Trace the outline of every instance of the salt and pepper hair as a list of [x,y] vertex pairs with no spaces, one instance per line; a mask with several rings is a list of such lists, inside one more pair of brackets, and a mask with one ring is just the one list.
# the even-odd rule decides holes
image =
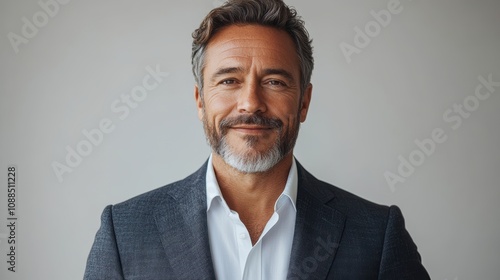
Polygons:
[[206,46],[215,33],[224,27],[237,24],[256,24],[276,28],[287,32],[293,40],[300,64],[300,70],[301,78],[300,82],[301,96],[303,95],[310,81],[314,64],[312,53],[312,42],[307,31],[304,26],[304,22],[297,14],[296,10],[292,7],[287,6],[282,0],[229,0],[219,7],[212,10],[201,23],[198,29],[193,32],[192,55],[192,70],[201,95],[203,96],[203,72],[205,60]]

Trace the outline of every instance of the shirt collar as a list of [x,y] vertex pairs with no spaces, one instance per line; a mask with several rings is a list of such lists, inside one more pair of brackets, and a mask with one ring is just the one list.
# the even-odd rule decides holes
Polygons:
[[[277,200],[274,207],[275,211],[283,206],[287,200],[291,202],[294,209],[296,212],[296,201],[298,185],[298,180],[297,169],[295,160],[292,160],[292,165],[289,172],[285,187],[282,193]],[[229,214],[230,209],[225,201],[220,190],[215,174],[213,167],[212,158],[212,153],[209,158],[207,166],[206,179],[207,210],[207,212],[209,211],[213,202],[215,198],[219,198],[221,201],[223,206]]]

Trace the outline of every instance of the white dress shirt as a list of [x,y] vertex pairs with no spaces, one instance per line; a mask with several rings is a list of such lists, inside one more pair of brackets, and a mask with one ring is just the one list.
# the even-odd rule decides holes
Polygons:
[[293,161],[284,190],[275,203],[273,214],[267,223],[258,241],[253,246],[247,229],[240,219],[238,213],[230,209],[222,196],[214,171],[212,163],[212,156],[210,156],[208,164],[206,177],[207,203],[207,214],[209,241],[216,278],[220,280],[233,280],[237,279],[248,280],[275,280],[286,279],[288,270],[293,238],[296,215],[297,177],[297,170],[295,161]]

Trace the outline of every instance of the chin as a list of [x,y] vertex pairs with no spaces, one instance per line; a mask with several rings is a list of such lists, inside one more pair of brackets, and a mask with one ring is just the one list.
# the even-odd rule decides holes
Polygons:
[[227,164],[239,171],[243,173],[260,173],[268,171],[274,167],[283,157],[280,152],[278,147],[273,147],[265,152],[258,152],[254,150],[242,153],[237,153],[233,152],[229,146],[225,145],[221,150],[219,154]]

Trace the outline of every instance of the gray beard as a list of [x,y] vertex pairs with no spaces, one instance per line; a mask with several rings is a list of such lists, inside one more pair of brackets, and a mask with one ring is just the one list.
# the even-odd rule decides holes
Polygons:
[[[207,141],[217,155],[221,156],[225,163],[243,173],[252,173],[265,172],[269,170],[282,160],[285,156],[293,150],[298,134],[300,123],[298,121],[288,130],[283,133],[284,128],[282,122],[278,119],[271,119],[257,115],[245,116],[223,120],[220,124],[220,135],[216,132],[215,128],[210,125],[204,115],[203,122],[204,128]],[[270,149],[264,152],[258,152],[250,150],[247,152],[239,153],[235,152],[227,142],[226,135],[229,126],[240,123],[255,124],[265,125],[276,129],[278,134],[276,141]],[[251,148],[259,141],[258,137],[248,135],[245,139],[247,147]]]
[[[263,153],[250,152],[242,155],[232,151],[230,146],[226,143],[226,137],[223,137],[219,146],[214,151],[223,158],[226,163],[242,173],[251,173],[266,172],[276,165],[286,155],[280,152],[279,143],[279,138],[271,149]],[[253,139],[246,139],[246,144],[250,147],[254,141]]]

